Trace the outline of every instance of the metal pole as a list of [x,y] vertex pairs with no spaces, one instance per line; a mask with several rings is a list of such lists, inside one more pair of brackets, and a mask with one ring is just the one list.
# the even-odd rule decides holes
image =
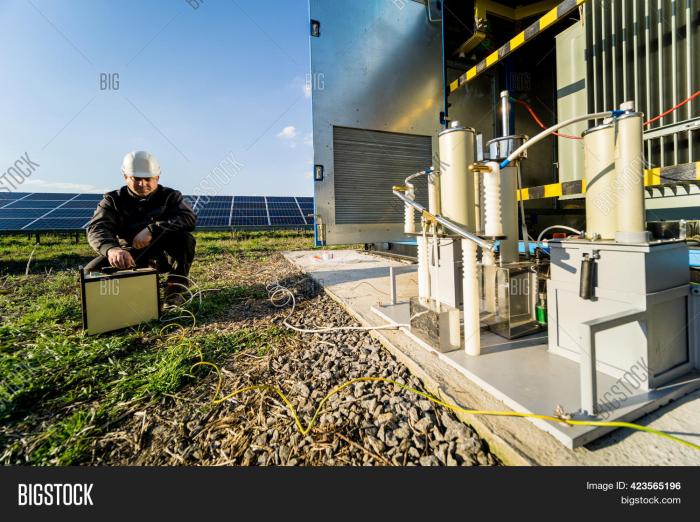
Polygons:
[[506,90],[500,92],[501,102],[501,110],[502,136],[510,136],[510,128],[509,124],[510,120],[510,113],[509,92]]
[[[644,22],[645,38],[645,69],[646,91],[646,103],[645,112],[650,116],[652,116],[651,98],[651,81],[650,46],[650,24],[651,26],[650,0],[645,0]],[[651,166],[652,162],[652,140],[647,140],[647,160]]]
[[615,23],[615,11],[616,1],[612,0],[610,3],[611,18],[610,31],[612,71],[612,106],[618,108],[617,95],[617,80],[616,61],[617,47],[616,43],[617,35]]
[[640,26],[637,15],[637,2],[633,0],[632,4],[633,8],[633,12],[632,16],[633,22],[632,28],[633,32],[633,53],[634,65],[633,69],[634,89],[634,95],[635,105],[640,108],[641,104],[641,100],[639,100],[638,77],[639,66],[638,49],[638,34]]
[[595,2],[591,2],[591,32],[592,36],[591,40],[593,43],[593,112],[598,112],[598,54],[600,51],[600,40],[598,40],[598,35],[596,27]]
[[391,298],[390,304],[393,305],[397,304],[397,299],[396,278],[395,269],[393,266],[389,266],[390,294],[390,300]]
[[591,25],[593,48],[592,58],[593,70],[593,92],[592,96],[593,100],[593,106],[592,108],[593,112],[598,112],[598,104],[597,100],[598,96],[597,67],[597,55],[600,49],[600,41],[597,37],[596,10],[595,11],[596,2],[591,2],[590,6],[591,10]]
[[[623,94],[623,101],[628,101],[627,82],[627,39],[628,35],[626,25],[626,6],[627,2],[623,0],[621,9],[622,31],[622,72]],[[635,108],[637,105],[637,100],[635,100]]]
[[[693,60],[692,47],[691,43],[692,39],[691,22],[693,10],[692,8],[693,0],[686,0],[686,11],[685,15],[686,33],[686,91],[688,98],[692,93],[692,68]],[[692,138],[693,130],[688,130],[688,162],[693,162],[693,142]],[[691,106],[693,102],[686,103],[687,115],[688,120],[692,117],[692,111]]]
[[393,194],[406,203],[412,206],[424,216],[439,223],[445,228],[464,238],[472,241],[484,249],[491,251],[495,250],[495,243],[490,241],[485,240],[447,219],[439,215],[434,215],[432,214],[420,204],[412,200],[396,190],[393,190]]
[[[679,71],[676,71],[675,67],[677,63],[677,36],[676,38],[677,22],[676,12],[677,6],[677,0],[671,0],[671,62],[673,70],[671,75],[672,81],[672,106],[675,106],[678,102],[677,91],[678,93],[678,87],[677,82]],[[678,165],[678,134],[676,131],[673,136],[674,165]],[[673,111],[673,123],[677,123],[678,119],[678,111]],[[686,59],[689,61],[690,57]]]
[[602,75],[603,109],[608,108],[607,97],[607,76],[606,72],[607,68],[606,57],[606,48],[607,44],[606,39],[606,32],[605,28],[606,24],[605,15],[606,8],[605,4],[605,0],[601,0],[601,51]]
[[595,342],[595,336],[590,326],[584,323],[583,325],[581,350],[580,355],[580,381],[581,409],[587,414],[592,416],[596,414],[597,397],[597,382],[596,365]]
[[449,92],[449,88],[447,78],[447,74],[445,50],[445,15],[444,2],[440,2],[441,18],[441,46],[443,90],[443,103],[444,125],[446,129],[448,125],[448,108],[449,104],[448,100]]
[[[663,65],[663,49],[662,45],[663,31],[663,23],[662,0],[657,0],[657,68],[658,90],[658,100],[659,114],[663,111],[664,104]],[[660,137],[660,166],[665,166],[664,138]],[[664,126],[664,117],[659,120],[658,126]]]

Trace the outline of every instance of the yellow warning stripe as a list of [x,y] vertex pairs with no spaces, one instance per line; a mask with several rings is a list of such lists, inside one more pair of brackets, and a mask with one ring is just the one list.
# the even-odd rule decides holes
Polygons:
[[661,184],[661,178],[660,176],[661,172],[661,168],[651,168],[653,169],[648,169],[644,171],[644,182],[645,186],[652,186]]
[[514,51],[518,47],[524,43],[525,39],[525,35],[524,31],[514,37],[509,41],[510,47],[510,51]]
[[454,92],[460,87],[475,78],[481,73],[500,61],[517,49],[527,41],[534,38],[542,31],[551,25],[564,18],[570,13],[587,0],[564,0],[527,28],[512,38],[497,50],[492,52],[483,60],[463,74],[449,85],[450,92]]
[[557,8],[555,7],[543,16],[539,21],[539,25],[540,31],[544,30],[546,28],[557,20],[558,16],[557,12]]
[[[521,189],[518,194],[517,199],[525,201],[530,200],[530,189],[539,189],[543,188],[543,196],[536,199],[541,199],[562,196],[563,191],[561,182],[554,184],[549,184],[542,187],[533,187]],[[644,183],[645,187],[669,184],[662,179],[662,171],[666,169],[658,168],[646,169],[644,172]],[[696,174],[695,179],[700,182],[700,162],[695,162],[695,170]],[[582,179],[582,190],[581,195],[585,194],[586,190],[586,181]],[[571,196],[576,194],[567,194]]]
[[488,56],[487,55],[486,62],[486,66],[489,67],[498,61],[498,51],[495,51]]
[[544,186],[544,198],[557,197],[562,195],[562,186],[560,182],[555,184],[549,184]]

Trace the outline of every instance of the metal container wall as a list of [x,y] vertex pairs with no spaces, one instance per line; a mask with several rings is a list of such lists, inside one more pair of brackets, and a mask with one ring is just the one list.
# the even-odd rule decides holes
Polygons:
[[[323,222],[323,232],[318,239],[329,244],[392,241],[403,239],[403,205],[391,192],[392,185],[403,183],[404,178],[433,164],[443,102],[441,56],[441,28],[439,23],[430,23],[424,3],[410,1],[398,3],[386,0],[309,0],[309,17],[319,23],[319,36],[310,36],[311,73],[307,78],[307,92],[312,100],[314,164],[323,166],[323,179],[314,181],[316,223]],[[418,200],[427,203],[427,189],[424,178],[416,182]]]

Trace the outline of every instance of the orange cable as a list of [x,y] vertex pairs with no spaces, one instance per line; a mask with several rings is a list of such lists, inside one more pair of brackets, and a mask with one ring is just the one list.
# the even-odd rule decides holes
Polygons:
[[660,119],[681,107],[696,97],[700,95],[700,89],[693,94],[673,107],[664,112],[657,116],[643,123],[643,125],[646,126]]

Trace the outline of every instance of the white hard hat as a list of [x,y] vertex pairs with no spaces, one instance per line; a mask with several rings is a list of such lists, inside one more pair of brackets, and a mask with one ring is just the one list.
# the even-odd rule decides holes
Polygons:
[[126,154],[122,162],[122,173],[128,176],[139,177],[143,177],[144,178],[158,176],[162,173],[159,164],[153,155],[145,151],[133,151]]

